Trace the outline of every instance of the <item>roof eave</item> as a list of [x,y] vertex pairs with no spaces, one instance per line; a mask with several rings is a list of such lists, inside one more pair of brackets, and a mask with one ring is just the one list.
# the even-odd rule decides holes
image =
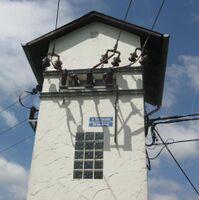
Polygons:
[[167,60],[168,52],[169,40],[170,36],[169,34],[165,34],[163,35],[163,39],[162,48],[163,46],[162,53],[162,57],[161,61],[162,61],[161,63],[162,69],[160,85],[159,90],[159,94],[157,102],[157,106],[160,107],[162,104],[163,92],[164,86],[165,76],[166,70]]

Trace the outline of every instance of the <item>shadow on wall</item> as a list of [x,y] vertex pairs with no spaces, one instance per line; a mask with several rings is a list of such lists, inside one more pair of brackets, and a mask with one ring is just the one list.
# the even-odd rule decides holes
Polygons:
[[[117,131],[117,135],[123,134],[124,132],[124,139],[122,143],[123,144],[117,144],[113,145],[114,138],[115,136],[114,129],[114,125],[113,123],[113,127],[110,132],[109,127],[104,126],[102,127],[104,134],[105,132],[104,139],[104,150],[107,151],[111,151],[112,148],[116,148],[118,150],[118,154],[120,149],[122,149],[125,151],[132,151],[132,137],[133,137],[140,134],[144,132],[144,127],[142,127],[136,130],[132,131],[130,127],[130,126],[127,125],[132,116],[136,115],[143,116],[139,109],[133,103],[128,101],[127,99],[121,98],[120,101],[124,102],[122,103],[127,103],[131,105],[131,112],[129,112],[128,116],[124,117],[120,108],[120,106],[118,110],[118,121],[120,121],[121,126]],[[68,129],[67,131],[70,135],[71,140],[71,144],[74,146],[75,137],[77,132],[84,132],[83,126],[84,122],[83,107],[85,104],[83,99],[78,98],[77,102],[78,106],[76,111],[70,109],[70,105],[72,101],[68,98],[67,100],[65,97],[65,103],[61,103],[60,100],[56,99],[54,100],[58,105],[60,108],[65,109],[65,119]],[[108,99],[104,97],[96,97],[96,96],[93,98],[89,98],[89,101],[90,100],[94,103],[96,112],[96,117],[100,117],[101,115],[99,108],[100,100],[104,99]],[[115,100],[111,97],[110,101],[112,105],[113,110],[114,108]],[[80,114],[78,118],[78,122],[73,113],[75,112],[79,112]],[[75,133],[74,130],[74,126],[76,126],[76,131]]]

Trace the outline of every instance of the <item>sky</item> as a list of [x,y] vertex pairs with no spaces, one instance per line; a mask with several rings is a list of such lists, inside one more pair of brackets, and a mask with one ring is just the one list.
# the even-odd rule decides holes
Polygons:
[[[166,0],[165,4],[154,30],[163,33],[170,33],[170,40],[162,108],[155,116],[159,116],[192,113],[199,113],[199,71],[199,41],[198,37],[199,33],[199,0]],[[0,3],[0,75],[0,111],[17,100],[19,94],[26,90],[31,90],[37,84],[21,46],[21,44],[25,43],[54,29],[56,12],[56,0],[1,0]],[[34,137],[12,148],[2,152],[2,150],[19,141],[34,134],[28,123],[24,123],[4,135],[0,135],[0,200],[24,200],[27,192],[28,176],[30,168]],[[158,158],[152,162],[152,170],[148,172],[149,182],[149,200],[196,200],[198,197],[184,177],[165,149]],[[117,18],[123,19],[129,0],[61,0],[59,18],[59,26],[63,25],[93,10],[99,11]],[[170,146],[172,151],[197,188],[199,189],[199,182],[198,175],[199,167],[198,163],[199,159],[199,143],[184,143]],[[127,21],[150,29],[158,9],[162,1],[160,0],[134,0],[128,16]],[[158,126],[158,129],[162,137],[166,140],[172,138],[176,140],[199,138],[199,122],[184,123]],[[22,107],[17,105],[6,111],[0,114],[0,132],[13,126],[28,117],[28,111]],[[38,95],[24,100],[27,105],[38,104]],[[151,157],[155,156],[159,148],[148,150]]]

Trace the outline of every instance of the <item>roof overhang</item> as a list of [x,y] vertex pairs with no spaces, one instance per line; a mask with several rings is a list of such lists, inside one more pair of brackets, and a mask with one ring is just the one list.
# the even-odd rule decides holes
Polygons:
[[144,67],[144,85],[145,101],[155,106],[160,106],[162,102],[163,89],[164,85],[168,47],[169,39],[169,35],[166,35],[126,22],[125,23],[121,20],[102,14],[98,12],[93,11],[57,29],[56,31],[52,31],[42,36],[23,45],[22,46],[36,78],[39,84],[43,84],[43,72],[41,66],[42,59],[45,57],[48,51],[49,43],[54,40],[54,35],[56,32],[56,38],[61,37],[69,33],[95,21],[103,23],[134,34],[140,36],[141,40],[141,47],[142,47],[147,37],[149,37],[146,48],[150,53],[150,64],[146,67]]

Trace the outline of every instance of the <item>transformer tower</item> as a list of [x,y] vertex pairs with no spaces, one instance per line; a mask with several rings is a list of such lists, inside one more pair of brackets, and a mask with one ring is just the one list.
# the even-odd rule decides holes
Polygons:
[[[97,12],[91,12],[86,15],[22,46],[38,82],[43,88],[40,95],[41,99],[37,123],[35,139],[27,198],[29,200],[64,200],[68,199],[75,200],[147,200],[147,175],[145,145],[145,134],[144,103],[146,102],[154,106],[161,106],[169,36],[146,29],[105,15]],[[120,29],[122,32],[117,51],[113,48]],[[101,65],[97,66],[99,59],[102,54]],[[42,68],[42,60],[46,68]],[[146,46],[142,47],[147,39]]]

